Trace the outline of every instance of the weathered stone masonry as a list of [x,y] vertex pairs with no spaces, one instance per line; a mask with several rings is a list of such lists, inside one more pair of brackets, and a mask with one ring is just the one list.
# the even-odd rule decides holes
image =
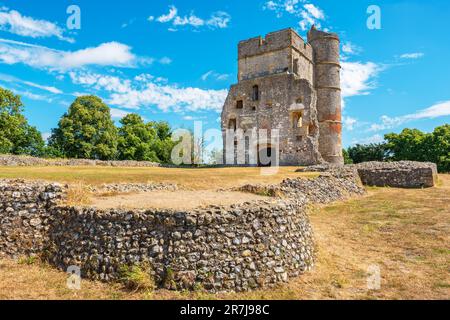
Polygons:
[[[240,42],[238,46],[238,83],[231,87],[223,108],[221,123],[223,133],[225,155],[237,153],[237,146],[226,139],[226,130],[242,129],[245,136],[251,136],[253,130],[266,129],[269,134],[268,140],[258,134],[255,145],[245,145],[246,153],[251,148],[261,154],[270,150],[276,151],[276,142],[270,135],[270,130],[279,129],[279,165],[310,165],[326,162],[343,165],[342,148],[342,141],[339,37],[335,34],[318,31],[313,27],[308,34],[308,42],[305,42],[292,28],[270,33],[264,38],[258,37]],[[244,159],[234,159],[235,164],[253,164],[248,156]],[[240,136],[237,141],[244,141]]]
[[58,185],[15,181],[4,181],[0,186],[0,254],[16,257],[24,255],[42,255],[52,264],[63,270],[72,265],[81,267],[83,277],[94,279],[113,280],[118,278],[120,266],[147,263],[151,266],[153,275],[158,285],[174,289],[190,289],[198,285],[212,292],[226,290],[240,291],[260,287],[270,286],[296,276],[312,267],[314,259],[312,231],[305,210],[304,203],[297,200],[272,199],[268,201],[223,207],[209,207],[191,211],[151,210],[99,210],[92,208],[76,208],[56,205],[56,200],[63,198],[63,188]]
[[241,291],[274,285],[289,280],[314,266],[314,248],[313,233],[307,214],[307,204],[324,204],[365,193],[360,183],[358,173],[366,184],[373,185],[409,187],[425,187],[434,185],[437,174],[436,165],[427,163],[400,162],[396,163],[371,163],[342,167],[323,165],[304,169],[319,172],[319,177],[310,179],[287,179],[277,186],[250,185],[239,188],[240,191],[271,195],[267,201],[259,201],[229,206],[213,206],[187,211],[159,210],[135,210],[80,208],[61,206],[59,202],[64,198],[65,188],[57,184],[8,180],[0,181],[0,254],[13,257],[40,255],[52,264],[64,270],[73,265],[80,266],[84,277],[106,281],[118,279],[120,266],[141,264],[150,265],[156,284],[171,289],[192,289],[200,286],[211,292],[224,291]]

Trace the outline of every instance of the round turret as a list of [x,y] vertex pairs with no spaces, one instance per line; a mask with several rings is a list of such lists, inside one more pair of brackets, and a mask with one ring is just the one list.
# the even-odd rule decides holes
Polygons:
[[314,56],[314,80],[317,93],[317,107],[320,137],[319,138],[319,150],[325,160],[330,163],[337,164],[343,164],[342,145],[342,127],[341,104],[340,65],[340,41],[337,34],[320,31],[313,26],[308,33],[308,42],[312,45]]

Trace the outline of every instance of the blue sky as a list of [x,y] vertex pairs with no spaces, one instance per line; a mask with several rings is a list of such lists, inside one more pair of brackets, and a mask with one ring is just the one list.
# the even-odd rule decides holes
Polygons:
[[[311,0],[252,0],[238,1],[212,0],[206,1],[168,0],[88,1],[20,0],[0,1],[0,85],[22,95],[28,120],[46,135],[56,126],[59,118],[78,94],[95,94],[104,99],[112,109],[113,117],[117,120],[128,112],[136,112],[148,120],[166,120],[174,127],[193,127],[193,120],[202,120],[205,128],[219,128],[218,118],[229,87],[237,79],[237,45],[238,41],[288,27],[295,28],[303,37],[312,23],[340,35],[342,46],[342,76],[344,111],[344,145],[380,141],[385,133],[401,131],[403,127],[414,127],[428,132],[438,125],[450,122],[450,43],[448,39],[450,1],[419,1]],[[368,18],[367,9],[373,3],[381,8],[381,30],[368,30],[366,22]],[[69,30],[66,23],[69,16],[65,11],[73,3],[81,8],[81,30]]]

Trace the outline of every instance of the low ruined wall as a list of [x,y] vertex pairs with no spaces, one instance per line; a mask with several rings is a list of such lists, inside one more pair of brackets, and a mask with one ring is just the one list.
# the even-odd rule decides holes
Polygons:
[[354,165],[339,166],[327,164],[316,165],[297,170],[300,172],[317,172],[330,173],[333,175],[337,172],[356,172],[364,185],[370,186],[387,187],[410,188],[423,188],[435,186],[438,180],[438,172],[436,164],[425,162],[401,161],[399,162],[367,162]]
[[296,276],[312,267],[314,260],[313,235],[306,213],[305,202],[292,199],[288,200],[276,199],[226,207],[212,207],[186,212],[163,210],[130,211],[120,210],[99,210],[92,208],[76,208],[56,205],[64,194],[63,187],[53,184],[3,181],[0,187],[0,253],[15,257],[37,254],[44,256],[50,263],[64,270],[73,265],[81,267],[82,276],[93,279],[110,280],[119,278],[119,269],[126,265],[148,265],[158,286],[172,289],[190,289],[201,287],[212,292],[225,290],[242,291],[254,288],[270,286]]
[[312,172],[320,172],[318,177],[309,179],[302,178],[286,179],[282,183],[275,185],[247,185],[240,187],[234,190],[241,191],[295,199],[304,199],[303,201],[313,204],[327,204],[332,202],[344,200],[350,197],[364,194],[365,190],[362,185],[357,172],[353,167],[341,167],[328,168],[328,171],[322,170],[318,170],[314,167],[310,167],[303,169],[297,170],[300,172],[308,172],[308,168],[312,168]]
[[63,196],[63,187],[57,184],[44,184],[40,183],[26,182],[19,180],[0,180],[0,255],[5,254],[15,257],[22,255],[38,254],[42,252],[47,245],[50,226],[50,221],[52,210]]
[[181,212],[149,210],[145,211],[123,211],[119,210],[99,211],[94,209],[60,208],[55,209],[53,215],[55,219],[51,233],[51,243],[55,246],[50,249],[51,262],[59,267],[64,268],[70,265],[79,265],[84,276],[95,279],[108,280],[117,278],[120,266],[147,263],[151,266],[157,285],[171,289],[192,289],[199,285],[209,291],[217,291],[228,290],[239,291],[272,285],[298,275],[313,265],[313,248],[312,231],[304,209],[299,203],[278,200],[274,203],[266,202],[262,203],[238,205],[229,208],[221,207],[213,207],[190,212]]
[[424,188],[436,186],[435,185],[438,179],[438,172],[436,164],[432,163],[427,163],[407,161],[403,161],[399,162],[368,162],[356,165],[358,172],[363,184],[370,186],[386,187],[415,188]]
[[158,163],[145,161],[133,161],[129,160],[121,161],[103,161],[99,160],[79,159],[46,159],[28,156],[6,155],[0,155],[0,166],[21,166],[19,167],[28,166],[91,166],[114,167],[157,167],[162,166]]

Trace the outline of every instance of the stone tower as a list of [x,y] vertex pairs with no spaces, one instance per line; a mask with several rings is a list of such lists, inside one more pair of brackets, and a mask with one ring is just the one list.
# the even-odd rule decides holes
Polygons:
[[236,155],[233,163],[226,161],[227,164],[255,164],[248,156],[248,149],[257,148],[258,160],[262,154],[279,154],[279,165],[310,165],[324,162],[343,163],[341,144],[341,119],[339,47],[339,39],[337,35],[318,31],[313,27],[308,35],[309,42],[305,42],[293,29],[286,29],[268,34],[264,37],[257,37],[242,41],[238,44],[238,83],[231,87],[223,108],[221,120],[224,142],[224,154],[233,155],[243,150],[237,144],[243,137],[227,142],[226,133],[243,131],[245,135],[263,128],[268,131],[277,130],[280,138],[275,142],[259,135],[253,144],[244,143],[246,157],[239,159]]
[[343,164],[342,145],[342,129],[341,106],[340,63],[340,42],[339,38],[336,34],[323,32],[318,30],[313,26],[308,34],[308,41],[311,45],[313,49],[314,61],[314,84],[317,94],[317,106],[320,136],[319,139],[319,150],[325,161],[335,164]]

